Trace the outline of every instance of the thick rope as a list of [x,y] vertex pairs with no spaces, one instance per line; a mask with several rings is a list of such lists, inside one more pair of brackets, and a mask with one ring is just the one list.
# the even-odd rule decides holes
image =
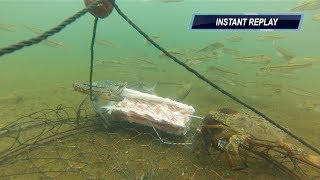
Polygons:
[[91,55],[90,64],[90,75],[89,79],[90,83],[90,99],[92,102],[92,85],[93,73],[93,69],[94,53],[94,48],[96,33],[97,26],[98,20],[97,16],[94,21],[93,31],[91,43],[91,47],[90,48],[91,52],[90,57]]
[[6,54],[9,54],[14,52],[27,46],[30,46],[39,43],[44,40],[53,35],[59,32],[63,29],[68,25],[72,23],[81,17],[89,11],[94,8],[99,4],[103,1],[102,0],[98,0],[88,6],[82,10],[78,12],[64,21],[57,26],[53,28],[34,38],[32,38],[28,40],[22,41],[11,46],[0,49],[0,57]]
[[235,101],[254,112],[269,122],[289,135],[301,143],[315,152],[320,155],[320,150],[319,150],[308,143],[277,123],[268,117],[258,110],[244,102],[238,98],[231,94],[212,82],[208,79],[195,70],[190,67],[172,55],[162,47],[159,45],[154,41],[127,17],[120,9],[115,2],[113,2],[109,0],[113,5],[116,10],[120,16],[132,26],[141,35],[146,39],[155,47],[161,51],[175,62],[182,66],[190,72],[192,73],[200,79],[208,84],[212,87],[219,91],[230,98]]

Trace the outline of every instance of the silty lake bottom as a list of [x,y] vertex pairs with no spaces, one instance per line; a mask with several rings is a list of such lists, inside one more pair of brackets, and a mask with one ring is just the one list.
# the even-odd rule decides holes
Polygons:
[[[201,128],[201,120],[193,118],[188,133],[183,137],[174,136],[158,131],[161,138],[165,141],[194,144],[178,145],[170,145],[162,143],[153,128],[128,122],[117,121],[112,123],[108,129],[104,128],[99,118],[95,113],[89,100],[83,103],[80,113],[75,112],[85,95],[75,91],[72,86],[75,82],[89,83],[90,47],[94,19],[92,15],[87,14],[44,42],[20,50],[0,58],[0,164],[1,178],[33,179],[42,178],[64,178],[151,179],[258,179],[291,178],[290,172],[298,172],[299,168],[293,168],[289,165],[289,173],[278,169],[287,162],[274,163],[274,159],[267,160],[252,152],[245,146],[239,148],[242,159],[247,159],[247,167],[240,170],[232,170],[231,161],[237,166],[243,165],[233,149],[229,149],[233,162],[221,149],[209,147],[209,153],[194,153],[196,128]],[[257,109],[318,149],[320,148],[320,97],[318,80],[320,64],[320,38],[317,33],[320,27],[317,1],[309,9],[297,8],[299,1],[264,2],[238,1],[205,1],[197,2],[184,0],[180,2],[160,1],[119,1],[117,3],[123,12],[158,43],[179,59],[193,68],[224,89]],[[105,80],[142,84],[153,91],[156,95],[173,99],[194,107],[196,116],[204,117],[211,111],[223,113],[234,117],[248,110],[203,82],[167,57],[149,43],[123,20],[115,10],[107,19],[99,20],[95,46],[94,81]],[[84,7],[83,2],[68,2],[38,1],[22,2],[0,1],[0,44],[1,48],[38,35],[54,26]],[[301,30],[272,32],[252,31],[188,31],[193,13],[304,13]],[[248,120],[229,125],[241,134],[264,135],[259,129],[259,123]],[[312,166],[305,162],[296,162],[307,177],[314,177],[318,175]],[[310,164],[317,164],[317,155],[291,138],[287,136],[283,141],[297,146],[314,156]],[[284,158],[275,153],[270,156],[276,159]],[[272,135],[266,131],[265,138]]]

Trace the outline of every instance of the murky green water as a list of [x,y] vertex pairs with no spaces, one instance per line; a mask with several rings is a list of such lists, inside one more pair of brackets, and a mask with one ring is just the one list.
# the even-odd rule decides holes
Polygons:
[[[312,63],[312,67],[270,73],[261,75],[258,70],[267,65],[242,61],[226,53],[221,53],[218,57],[200,62],[190,63],[190,66],[202,73],[223,88],[264,113],[316,147],[320,149],[320,120],[320,85],[318,81],[320,64],[320,38],[318,34],[320,23],[311,18],[320,11],[305,11],[301,29],[297,31],[270,33],[287,37],[277,41],[277,45],[292,51],[297,56],[293,62],[297,64]],[[87,82],[89,78],[90,43],[94,18],[89,13],[49,39],[63,45],[58,47],[47,46],[43,43],[22,49],[14,53],[0,58],[0,127],[22,116],[42,109],[55,107],[60,104],[67,106],[76,107],[81,100],[82,95],[72,90],[72,83],[77,82]],[[272,41],[257,41],[256,37],[267,34],[259,31],[237,32],[222,32],[218,31],[204,32],[192,32],[188,30],[193,13],[241,13],[245,12],[282,13],[295,6],[298,2],[290,1],[272,2],[264,3],[260,1],[186,1],[175,3],[119,1],[118,5],[128,16],[149,35],[158,36],[157,42],[169,51],[184,52],[179,58],[184,62],[186,58],[190,61],[200,57],[211,56],[211,52],[206,52],[196,56],[190,52],[194,49],[199,49],[216,42],[221,42],[227,48],[239,50],[242,56],[246,56],[264,54],[271,58],[271,65],[288,63],[277,54]],[[208,111],[223,107],[242,109],[239,105],[199,80],[193,75],[169,59],[161,57],[159,51],[150,45],[114,11],[108,18],[99,21],[97,33],[97,40],[105,40],[113,44],[107,46],[97,44],[95,50],[95,60],[117,62],[121,63],[106,63],[96,67],[94,74],[94,80],[108,79],[112,80],[134,82],[160,82],[156,94],[166,97],[174,97],[182,86],[169,84],[173,83],[192,83],[193,87],[191,92],[183,102],[192,105],[196,110],[196,115],[204,116]],[[24,27],[46,30],[56,25],[85,6],[80,2],[58,2],[48,1],[12,2],[0,0],[0,24],[12,25],[14,32],[0,29],[0,47],[4,47],[23,40],[36,36],[36,34]],[[176,176],[175,172],[170,175],[180,178],[204,178],[209,163],[198,160],[179,148],[161,147],[153,148],[159,144],[144,139],[142,144],[139,139],[134,142],[140,145],[152,143],[153,150],[159,148],[163,151],[169,151],[180,152],[181,159],[192,158],[180,163],[186,175]],[[270,166],[262,163],[244,173],[240,172],[240,177],[246,178],[258,175],[269,178],[268,172],[273,170],[260,170]],[[212,159],[225,177],[235,178],[238,174],[231,171],[224,158]],[[240,36],[242,40],[238,42],[228,41],[228,37]],[[130,160],[137,162],[141,158],[135,153]],[[95,135],[99,142],[107,143],[111,142]],[[140,150],[137,144],[137,149],[131,151],[149,151],[143,145]],[[81,135],[78,139],[74,137],[73,144],[81,143]],[[130,134],[119,130],[119,134],[130,138]],[[172,159],[167,161],[159,162],[158,167],[169,162],[173,163]],[[221,70],[206,70],[213,65]],[[310,56],[317,57],[312,62],[306,59]],[[212,170],[209,176],[219,178]],[[125,145],[125,138],[116,137],[122,140],[120,144]],[[158,155],[151,158],[156,160],[163,158]],[[98,164],[90,165],[98,169],[102,167]],[[145,63],[139,59],[147,60],[153,64]],[[124,166],[131,167],[124,162],[119,162]],[[118,146],[111,151],[117,152],[117,148],[123,148]],[[85,142],[89,137],[83,137]],[[83,144],[84,149],[89,148]],[[113,136],[109,134],[106,138]],[[103,134],[103,131],[96,134]],[[140,177],[140,173],[135,174]]]

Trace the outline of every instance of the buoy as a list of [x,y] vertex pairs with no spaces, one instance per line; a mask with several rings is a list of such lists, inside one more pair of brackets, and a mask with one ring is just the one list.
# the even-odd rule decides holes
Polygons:
[[[101,3],[95,8],[90,11],[91,14],[96,17],[101,18],[106,18],[110,13],[111,15],[111,13],[113,9],[113,4],[109,1],[113,1],[114,3],[114,0],[103,0],[102,3]],[[94,0],[84,0],[86,6],[90,5],[92,3],[96,1]]]

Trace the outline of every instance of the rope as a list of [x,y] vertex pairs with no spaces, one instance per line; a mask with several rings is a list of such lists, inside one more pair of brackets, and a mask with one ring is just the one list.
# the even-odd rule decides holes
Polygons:
[[30,46],[39,43],[44,40],[53,35],[59,32],[67,26],[75,21],[81,17],[89,11],[97,6],[102,2],[102,0],[98,0],[96,1],[77,13],[65,20],[57,26],[53,28],[34,38],[32,38],[28,40],[22,41],[11,46],[0,49],[0,57],[6,54],[9,54],[14,52],[27,46]]
[[92,102],[92,82],[93,72],[93,68],[94,52],[94,48],[96,33],[97,26],[98,20],[97,16],[94,21],[93,31],[91,43],[91,49],[90,47],[91,52],[90,69],[90,81],[89,79],[90,83],[90,99]]
[[198,72],[187,65],[172,55],[162,47],[155,42],[134,23],[122,12],[115,2],[113,2],[109,0],[113,5],[116,10],[120,16],[132,26],[135,30],[146,39],[155,47],[161,51],[175,62],[182,66],[187,70],[192,73],[200,79],[208,84],[223,94],[227,96],[233,100],[237,102],[243,106],[249,109],[263,118],[269,122],[289,135],[301,143],[315,152],[320,155],[320,150],[317,149],[308,143],[277,123],[268,117],[258,110],[244,102],[238,98],[223,89],[202,75]]

